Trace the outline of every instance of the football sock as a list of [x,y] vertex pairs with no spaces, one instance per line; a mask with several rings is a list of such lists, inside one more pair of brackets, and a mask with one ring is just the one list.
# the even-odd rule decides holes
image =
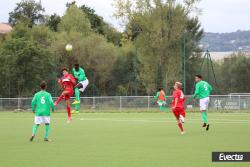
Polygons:
[[208,124],[207,113],[207,111],[203,111],[202,113],[201,111],[202,121],[207,124]]
[[184,130],[182,124],[183,123],[178,123],[179,128],[181,131],[182,133]]
[[160,111],[164,111],[165,112],[166,111],[166,107],[163,105],[161,106],[160,107]]
[[71,118],[71,111],[70,106],[67,106],[68,119],[69,118]]
[[45,137],[47,140],[49,135],[50,125],[49,124],[45,124]]
[[[75,88],[75,96],[77,101],[80,101],[80,92],[78,88]],[[80,104],[76,104],[75,106],[75,110],[78,111],[79,111]]]
[[35,124],[34,126],[33,124],[32,135],[33,136],[35,136],[37,132],[38,126],[40,125]]

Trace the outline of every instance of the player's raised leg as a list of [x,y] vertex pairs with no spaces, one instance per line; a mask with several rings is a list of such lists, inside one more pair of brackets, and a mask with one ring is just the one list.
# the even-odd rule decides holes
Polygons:
[[[64,94],[62,93],[54,103],[54,106],[58,105],[63,98],[64,100]],[[59,85],[63,88],[62,81],[63,80],[59,79],[58,80]]]
[[64,98],[64,94],[61,94],[58,98],[54,103],[55,106],[59,104],[62,99]]

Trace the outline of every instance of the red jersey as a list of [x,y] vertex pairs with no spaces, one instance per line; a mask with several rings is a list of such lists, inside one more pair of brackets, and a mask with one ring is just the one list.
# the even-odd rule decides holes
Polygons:
[[76,84],[76,81],[72,74],[66,74],[68,75],[64,75],[61,80],[61,84],[64,90],[71,91],[75,90],[74,89],[74,85]]
[[175,104],[175,100],[177,97],[178,101],[176,107],[177,108],[184,108],[185,97],[182,91],[183,90],[176,89],[178,90],[174,90],[173,93],[173,97],[172,106],[173,108]]

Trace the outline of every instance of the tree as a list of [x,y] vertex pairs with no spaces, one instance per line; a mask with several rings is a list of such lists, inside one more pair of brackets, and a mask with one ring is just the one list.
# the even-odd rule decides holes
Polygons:
[[[108,94],[110,89],[109,88],[109,84],[112,72],[113,66],[112,66],[116,60],[117,54],[117,48],[111,43],[107,42],[107,41],[103,35],[92,33],[87,36],[79,32],[71,31],[69,33],[63,32],[57,34],[51,46],[51,53],[53,53],[54,60],[55,64],[55,71],[57,71],[64,66],[72,68],[73,64],[77,62],[83,66],[86,72],[86,74],[91,84],[89,85],[87,94],[92,95]],[[65,45],[70,42],[73,46],[73,50],[69,55],[65,50]]]
[[145,95],[145,87],[142,83],[140,77],[141,64],[138,57],[137,52],[137,50],[130,41],[127,43],[122,45],[124,46],[120,49],[120,53],[115,63],[112,71],[112,79],[114,88],[116,88],[114,94],[119,95],[132,95],[130,96],[136,95],[134,96],[141,95]]
[[185,1],[185,5],[177,4],[172,0],[165,1],[157,0],[138,0],[133,3],[129,0],[117,0],[115,5],[117,9],[116,16],[123,19],[123,22],[126,26],[126,30],[127,38],[132,41],[138,50],[139,59],[142,64],[141,75],[141,79],[146,87],[147,93],[151,93],[160,86],[165,86],[167,82],[168,91],[172,86],[174,81],[182,79],[181,66],[182,66],[181,51],[184,31],[186,32],[189,38],[187,46],[188,53],[186,61],[199,54],[193,54],[193,52],[197,52],[197,45],[203,32],[198,21],[189,15],[190,12],[194,7],[197,0]]
[[44,14],[43,16],[44,8],[40,5],[42,4],[38,3],[34,0],[22,0],[21,2],[16,4],[17,5],[13,11],[9,13],[9,23],[13,26],[19,23],[26,24],[30,27],[31,27],[36,24],[42,23],[44,20]]
[[105,22],[102,17],[96,14],[95,10],[85,5],[81,5],[80,8],[87,16],[90,22],[91,26],[92,29],[96,32],[100,34],[105,36],[109,42],[113,42],[116,46],[119,46],[120,45],[121,33],[116,30],[113,26]]
[[32,30],[31,28],[31,33],[32,39],[42,47],[45,48],[49,48],[54,38],[54,34],[49,28],[49,27],[42,25],[38,26],[33,26]]
[[54,15],[51,15],[47,21],[46,25],[49,27],[50,27],[51,30],[57,32],[58,30],[58,26],[61,21],[61,17],[56,14],[52,14]]
[[74,31],[79,32],[83,34],[88,35],[89,34],[91,30],[91,26],[89,21],[85,13],[80,10],[76,5],[71,5],[67,10],[65,15],[62,18],[60,23],[59,24],[59,31],[66,31],[68,34],[70,31]]
[[91,26],[91,28],[95,30],[98,33],[103,35],[104,34],[104,30],[103,28],[105,23],[104,22],[102,17],[97,15],[96,13],[95,15],[95,10],[91,8],[86,6],[87,5],[82,5],[80,8],[87,16],[90,22]]
[[188,18],[187,21],[186,26],[186,30],[182,37],[182,52],[184,52],[183,47],[185,41],[185,52],[186,72],[186,94],[193,94],[194,88],[193,90],[194,82],[194,75],[195,75],[200,72],[199,69],[202,61],[201,52],[202,51],[200,47],[199,49],[199,44],[203,36],[204,31],[203,30],[201,27],[201,25],[197,17],[192,17],[194,18]]
[[121,44],[122,33],[118,32],[113,26],[105,23],[103,28],[104,36],[107,38],[108,42],[112,42],[114,45],[118,46],[122,45]]
[[20,96],[18,97],[27,96],[31,96],[37,88],[37,87],[42,80],[47,80],[50,75],[51,66],[48,55],[49,55],[48,51],[40,47],[34,43],[30,41],[26,41],[25,39],[22,38],[18,39],[12,39],[8,41],[4,44],[3,49],[4,49],[2,54],[7,56],[1,58],[1,62],[0,62],[3,72],[2,76],[6,82],[1,83],[1,91],[5,97],[13,97]]
[[240,52],[240,53],[233,54],[228,58],[224,58],[224,60],[221,66],[221,71],[219,76],[221,88],[222,90],[221,92],[226,94],[231,93],[239,93],[250,92],[249,84],[248,83],[250,82],[250,78],[246,75],[250,73],[250,58],[245,55],[245,54]]

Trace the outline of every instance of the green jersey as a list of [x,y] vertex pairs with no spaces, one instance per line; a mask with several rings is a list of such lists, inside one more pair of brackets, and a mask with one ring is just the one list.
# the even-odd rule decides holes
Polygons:
[[51,108],[53,112],[54,110],[54,104],[52,99],[51,94],[45,91],[41,90],[42,91],[37,92],[34,96],[32,100],[32,109],[33,113],[35,111],[36,116],[50,116],[50,110]]
[[81,68],[79,66],[79,70],[77,72],[74,67],[72,70],[73,72],[73,76],[78,79],[78,83],[79,82],[83,81],[87,79],[85,73],[85,71]]
[[208,97],[211,93],[212,89],[211,85],[205,81],[204,81],[200,80],[202,81],[197,82],[195,88],[195,92],[193,96],[193,98],[198,98],[200,99]]

